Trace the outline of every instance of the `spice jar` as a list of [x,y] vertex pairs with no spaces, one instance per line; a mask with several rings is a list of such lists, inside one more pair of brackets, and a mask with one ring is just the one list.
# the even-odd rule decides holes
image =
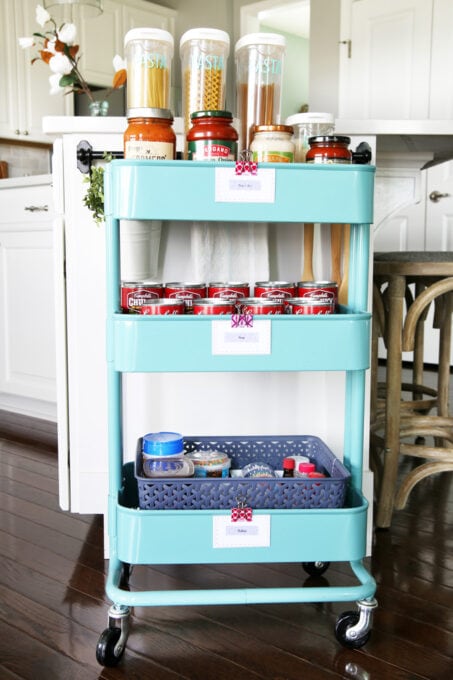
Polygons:
[[308,112],[294,114],[286,118],[285,124],[292,126],[294,130],[293,139],[295,146],[295,162],[305,162],[306,153],[309,149],[309,138],[315,136],[323,136],[332,135],[334,131],[334,116],[329,113]]
[[176,136],[172,126],[173,117],[169,109],[149,108],[141,108],[128,110],[128,126],[124,134],[124,158],[129,159],[154,160],[174,160],[176,153]]
[[231,112],[221,110],[194,111],[191,115],[192,126],[187,134],[188,150],[188,160],[199,161],[234,161],[237,157],[237,146],[238,134],[232,125],[233,118]]
[[310,148],[306,155],[306,163],[352,163],[352,153],[349,147],[351,141],[350,137],[334,135],[328,136],[314,136],[309,139]]
[[294,144],[292,140],[293,130],[292,126],[282,125],[256,125],[252,127],[253,140],[250,146],[253,160],[258,162],[281,163],[290,163],[294,161]]
[[140,108],[168,108],[170,103],[170,88],[171,62],[173,57],[174,43],[173,37],[167,30],[145,27],[132,29],[126,33],[124,40],[124,47],[126,59],[127,77],[127,109]]

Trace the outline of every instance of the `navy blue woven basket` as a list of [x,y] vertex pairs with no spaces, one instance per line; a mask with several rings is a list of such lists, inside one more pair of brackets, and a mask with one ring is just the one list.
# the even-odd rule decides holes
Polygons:
[[231,469],[240,469],[250,462],[259,461],[268,463],[276,469],[281,469],[283,457],[291,455],[301,455],[309,457],[319,471],[324,472],[328,477],[315,479],[293,478],[245,479],[240,477],[218,478],[170,478],[160,479],[144,477],[141,451],[142,439],[138,440],[135,468],[135,475],[138,486],[140,509],[179,509],[184,510],[205,509],[230,509],[242,502],[255,509],[285,509],[338,508],[343,506],[350,473],[323,442],[315,436],[287,436],[184,437],[184,448],[186,452],[201,450],[217,450],[228,454],[232,460]]

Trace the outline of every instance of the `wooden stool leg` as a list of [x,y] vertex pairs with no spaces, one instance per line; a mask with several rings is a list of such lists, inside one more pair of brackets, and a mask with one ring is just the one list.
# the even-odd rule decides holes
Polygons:
[[439,344],[439,358],[438,381],[438,416],[448,417],[449,413],[449,395],[450,373],[451,337],[451,332],[453,300],[453,293],[449,292],[444,296],[442,321],[440,329]]
[[401,275],[392,275],[389,282],[388,293],[389,314],[387,332],[387,370],[386,393],[385,436],[384,467],[376,515],[376,527],[381,528],[388,528],[391,524],[396,488],[399,456],[400,434],[400,414],[402,359],[402,333],[405,287],[405,277]]

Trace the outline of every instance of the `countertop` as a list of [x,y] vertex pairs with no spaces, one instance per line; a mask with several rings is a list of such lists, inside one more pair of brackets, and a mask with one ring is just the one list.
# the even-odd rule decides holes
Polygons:
[[12,188],[21,187],[41,185],[48,185],[52,183],[52,174],[46,174],[44,175],[32,175],[23,177],[9,178],[4,179],[0,180],[0,189]]

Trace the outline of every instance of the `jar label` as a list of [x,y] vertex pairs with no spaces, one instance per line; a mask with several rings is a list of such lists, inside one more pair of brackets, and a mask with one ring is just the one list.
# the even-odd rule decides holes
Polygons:
[[125,149],[124,158],[128,159],[149,160],[174,160],[174,144],[166,142],[144,141],[129,141],[125,143]]
[[237,156],[237,142],[228,140],[199,140],[197,141],[192,141],[188,143],[188,159],[194,161],[212,161],[223,162],[236,160]]
[[223,55],[211,54],[205,54],[202,52],[191,55],[191,62],[190,67],[196,70],[207,70],[224,71],[224,59]]
[[257,162],[280,163],[290,163],[294,162],[294,153],[291,151],[265,150],[260,151],[253,151],[253,160]]

